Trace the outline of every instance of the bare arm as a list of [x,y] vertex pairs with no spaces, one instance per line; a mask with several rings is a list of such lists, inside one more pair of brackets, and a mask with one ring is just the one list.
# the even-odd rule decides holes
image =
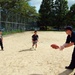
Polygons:
[[65,48],[66,48],[71,46],[75,44],[72,42],[67,44],[66,43]]
[[74,42],[70,42],[72,43],[66,43],[61,46],[60,45],[60,50],[64,50],[63,49],[71,46],[74,45]]

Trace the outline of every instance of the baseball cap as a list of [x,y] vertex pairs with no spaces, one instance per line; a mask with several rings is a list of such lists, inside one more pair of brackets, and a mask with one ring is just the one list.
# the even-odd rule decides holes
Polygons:
[[72,26],[67,26],[65,29],[65,31],[68,30],[72,31]]

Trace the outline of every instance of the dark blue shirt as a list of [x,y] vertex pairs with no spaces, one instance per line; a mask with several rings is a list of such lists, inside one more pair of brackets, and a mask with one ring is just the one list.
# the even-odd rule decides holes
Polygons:
[[69,35],[67,36],[66,43],[68,43],[73,42],[75,46],[75,32],[72,32],[71,36]]
[[38,40],[38,35],[32,35],[32,40],[34,41]]

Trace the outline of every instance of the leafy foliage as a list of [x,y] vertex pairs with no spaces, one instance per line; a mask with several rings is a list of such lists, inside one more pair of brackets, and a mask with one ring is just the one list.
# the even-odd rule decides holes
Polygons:
[[[2,27],[6,27],[4,28],[9,29],[11,30],[12,28],[12,30],[17,28],[22,29],[25,27],[27,26],[25,25],[29,25],[28,27],[30,26],[31,28],[30,24],[31,26],[33,22],[34,23],[35,22],[37,17],[37,13],[35,9],[35,7],[29,5],[29,1],[31,0],[0,0],[0,6],[3,11],[2,10],[1,17],[2,15],[1,20],[6,22],[4,24],[3,22],[1,23]],[[11,22],[13,23],[10,23]]]
[[54,0],[43,0],[41,6],[40,5],[39,15],[40,13],[39,22],[38,23],[40,27],[43,26],[41,27],[46,27],[46,31],[47,30],[47,26],[57,27],[59,29],[61,27],[63,27],[61,26],[65,23],[63,23],[65,15],[67,14],[68,10],[68,2],[65,0],[56,0],[54,3]]

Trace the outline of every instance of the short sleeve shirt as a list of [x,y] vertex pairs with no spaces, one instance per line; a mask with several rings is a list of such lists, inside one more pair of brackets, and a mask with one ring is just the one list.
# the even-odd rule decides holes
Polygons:
[[34,41],[38,40],[38,35],[32,35],[32,40]]
[[75,44],[75,32],[72,32],[71,36],[69,35],[67,36],[66,43],[74,42],[74,46]]

